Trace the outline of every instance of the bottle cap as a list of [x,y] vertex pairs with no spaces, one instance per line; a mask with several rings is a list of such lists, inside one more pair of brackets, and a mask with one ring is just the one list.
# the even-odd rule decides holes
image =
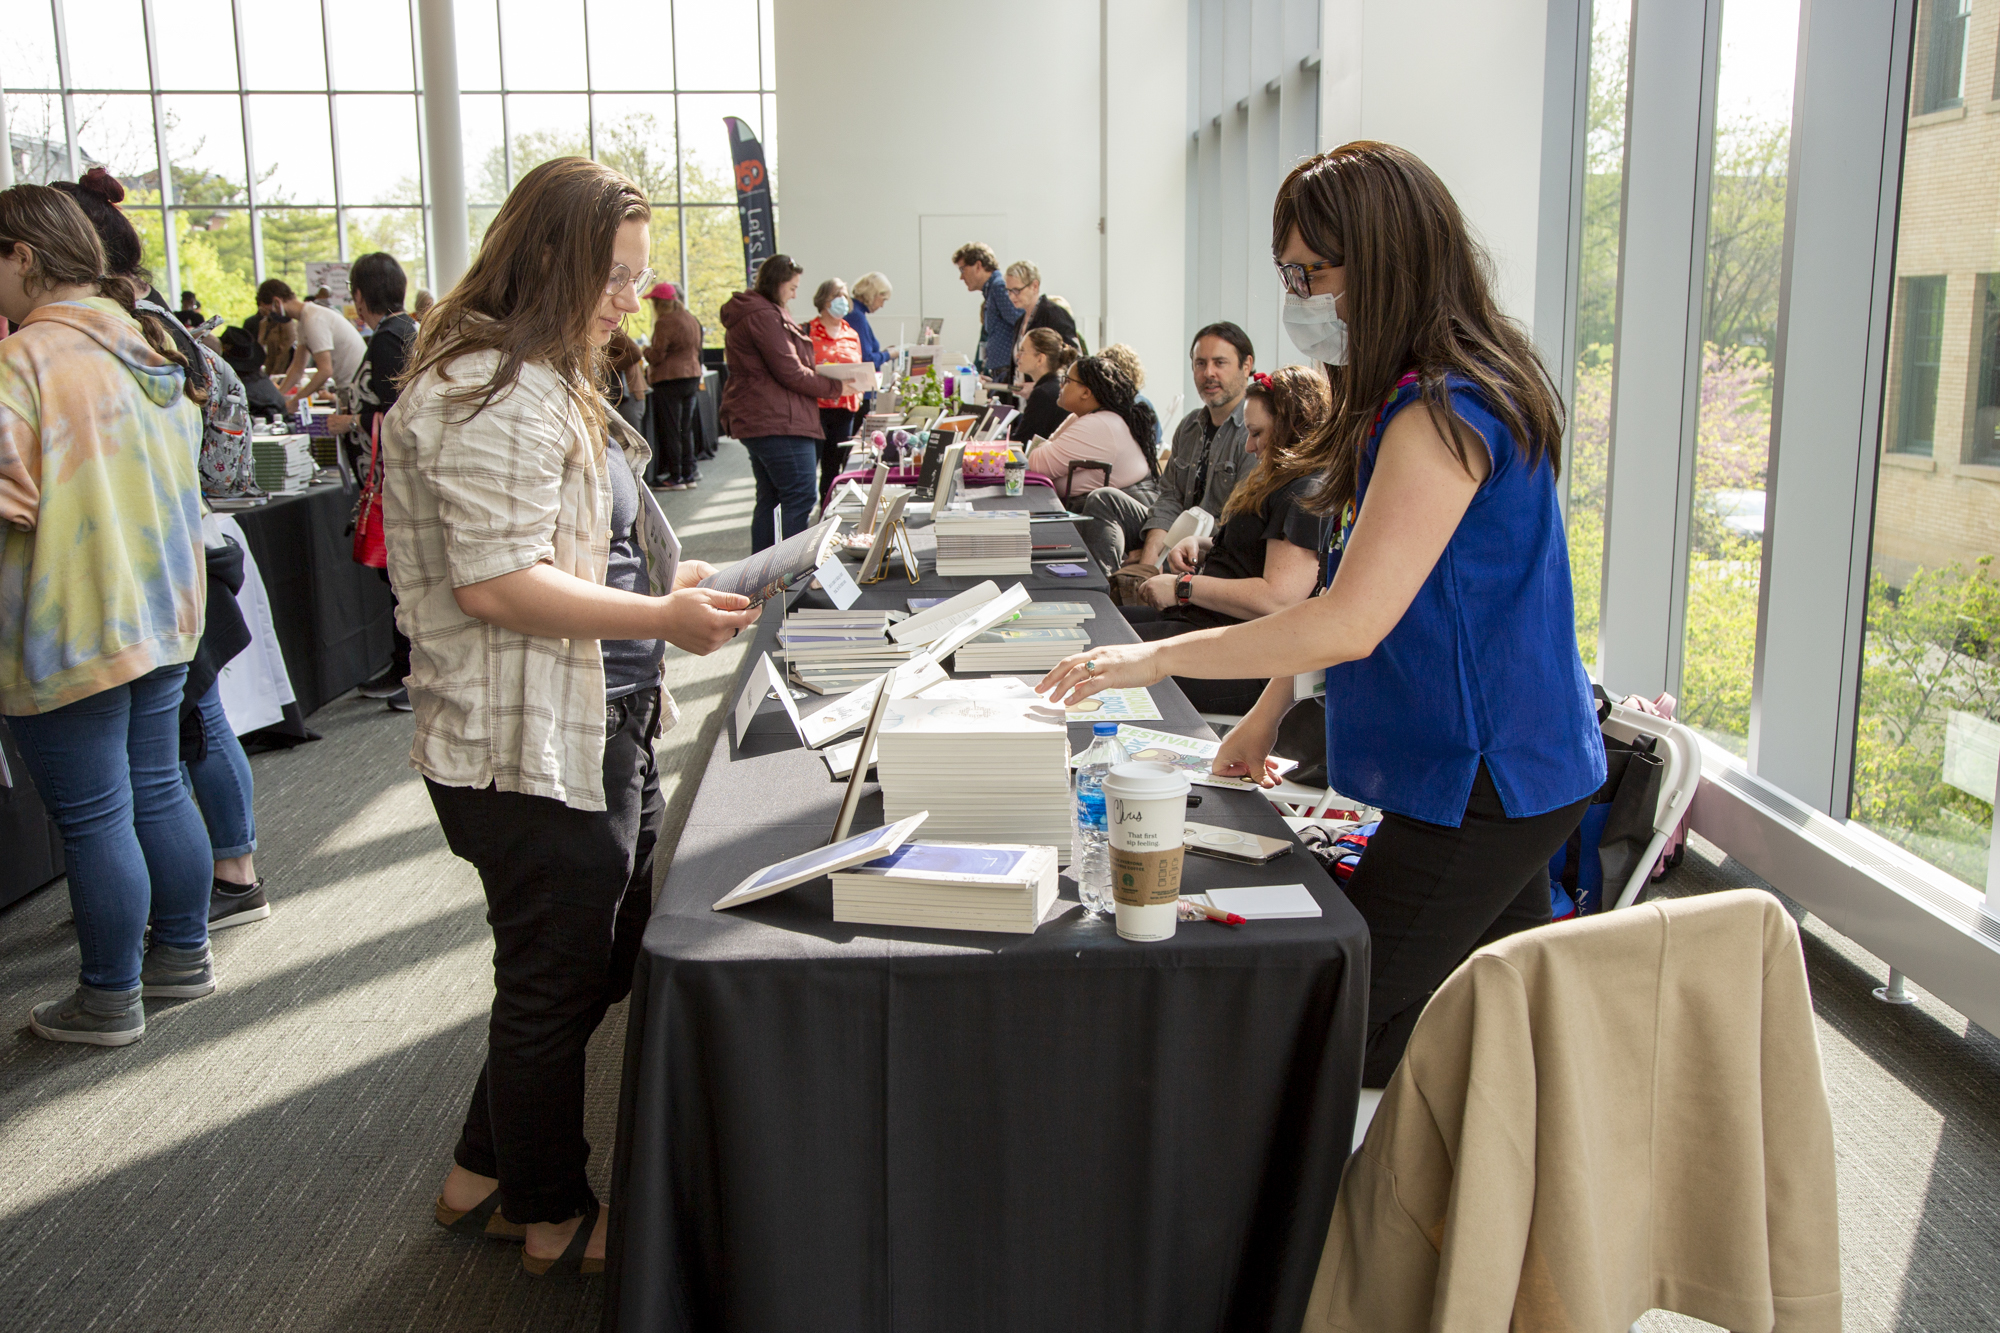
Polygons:
[[1119,728],[1119,723],[1112,721],[1097,721],[1092,723],[1094,736],[1117,736]]

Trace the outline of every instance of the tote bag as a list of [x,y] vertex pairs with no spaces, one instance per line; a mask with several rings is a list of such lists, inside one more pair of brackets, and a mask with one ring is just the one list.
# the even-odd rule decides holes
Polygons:
[[382,514],[381,489],[381,470],[379,458],[379,435],[381,416],[377,414],[371,426],[369,468],[360,488],[360,495],[354,519],[352,553],[355,562],[364,566],[380,569],[386,568],[386,546]]

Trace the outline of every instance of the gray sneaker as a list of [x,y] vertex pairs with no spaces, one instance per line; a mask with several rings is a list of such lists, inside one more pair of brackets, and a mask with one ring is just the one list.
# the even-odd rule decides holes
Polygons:
[[30,1030],[46,1040],[118,1047],[138,1041],[145,1033],[145,1018],[140,989],[116,992],[81,986],[67,999],[49,1001],[35,1007],[30,1016]]
[[209,947],[205,944],[198,949],[181,949],[156,943],[146,951],[141,978],[143,998],[186,999],[205,997],[217,989],[217,980]]

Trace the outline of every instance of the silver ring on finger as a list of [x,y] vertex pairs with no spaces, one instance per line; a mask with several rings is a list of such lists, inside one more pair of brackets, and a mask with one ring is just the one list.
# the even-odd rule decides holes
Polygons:
[[1089,659],[1083,664],[1083,668],[1087,677],[1095,678],[1098,673],[1098,665],[1095,659]]

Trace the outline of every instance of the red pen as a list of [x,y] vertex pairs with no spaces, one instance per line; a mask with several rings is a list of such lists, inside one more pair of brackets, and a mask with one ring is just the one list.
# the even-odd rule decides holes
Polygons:
[[1247,924],[1248,919],[1244,916],[1215,907],[1203,900],[1191,899],[1208,919],[1232,925]]

